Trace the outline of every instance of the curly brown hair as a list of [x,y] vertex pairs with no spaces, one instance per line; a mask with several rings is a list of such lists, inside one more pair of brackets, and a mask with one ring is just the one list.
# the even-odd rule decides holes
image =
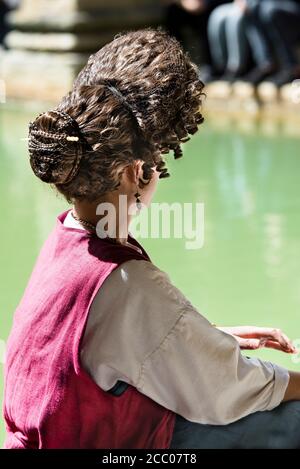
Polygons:
[[204,119],[200,111],[204,85],[200,79],[198,67],[191,61],[188,53],[184,52],[179,42],[160,27],[120,33],[111,41],[90,57],[87,63],[75,79],[72,90],[63,98],[56,109],[40,114],[29,126],[29,150],[31,166],[34,172],[42,181],[53,184],[69,201],[82,200],[94,201],[104,194],[119,187],[122,171],[135,160],[143,160],[143,177],[140,181],[141,188],[150,181],[154,166],[160,173],[160,178],[169,176],[163,155],[173,150],[175,159],[182,156],[181,143],[190,139],[189,134],[194,134]]

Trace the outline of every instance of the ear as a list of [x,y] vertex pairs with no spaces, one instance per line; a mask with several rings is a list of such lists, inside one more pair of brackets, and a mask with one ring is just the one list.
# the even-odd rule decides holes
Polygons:
[[140,160],[135,160],[133,163],[127,166],[125,171],[129,181],[137,185],[138,185],[139,181],[140,177],[141,179],[143,174],[142,167],[144,161]]
[[135,163],[135,182],[138,186],[139,182],[139,180],[142,179],[143,173],[142,167],[144,163],[144,161],[142,160],[136,160]]

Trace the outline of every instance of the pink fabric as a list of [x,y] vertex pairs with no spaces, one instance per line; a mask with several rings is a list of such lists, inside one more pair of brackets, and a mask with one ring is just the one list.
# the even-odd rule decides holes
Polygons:
[[169,448],[174,427],[176,414],[158,404],[131,386],[119,397],[103,391],[82,368],[80,362],[80,345],[92,300],[107,276],[124,261],[134,259],[150,260],[146,252],[134,238],[129,237],[130,242],[142,248],[143,255],[129,247],[117,245],[107,240],[102,240],[82,230],[64,227],[63,222],[67,211],[58,216],[55,227],[43,246],[22,299],[15,313],[13,326],[8,340],[5,370],[4,416],[7,428],[6,448],[135,448],[162,449]]

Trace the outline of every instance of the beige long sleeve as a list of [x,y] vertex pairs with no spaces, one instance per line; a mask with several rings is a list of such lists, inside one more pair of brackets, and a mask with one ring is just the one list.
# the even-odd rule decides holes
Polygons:
[[109,275],[96,296],[91,308],[82,344],[81,357],[83,365],[102,389],[107,390],[113,387],[117,380],[122,380],[134,386],[143,393],[162,405],[191,421],[207,424],[227,424],[255,411],[269,410],[275,407],[282,401],[289,379],[288,371],[280,366],[254,358],[249,359],[241,354],[237,341],[231,336],[215,328],[189,301],[171,281],[168,275],[150,262],[141,260],[131,260],[124,263]]

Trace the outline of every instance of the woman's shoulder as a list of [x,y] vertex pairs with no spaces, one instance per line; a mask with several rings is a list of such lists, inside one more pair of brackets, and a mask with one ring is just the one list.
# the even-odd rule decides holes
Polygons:
[[184,307],[191,306],[191,304],[184,294],[173,282],[169,274],[164,270],[152,262],[141,258],[142,259],[130,259],[125,261],[110,273],[107,278],[102,292],[117,291],[119,295],[134,303],[141,302],[148,305],[148,309],[157,309],[164,310],[166,315],[170,312],[171,316]]
[[142,286],[142,284],[147,285],[161,284],[166,283],[171,281],[170,277],[168,273],[161,269],[155,264],[151,261],[142,258],[138,259],[136,258],[125,260],[121,265],[120,265],[112,272],[111,277],[115,277],[120,279],[121,283],[126,283],[129,287],[133,282],[133,284]]

